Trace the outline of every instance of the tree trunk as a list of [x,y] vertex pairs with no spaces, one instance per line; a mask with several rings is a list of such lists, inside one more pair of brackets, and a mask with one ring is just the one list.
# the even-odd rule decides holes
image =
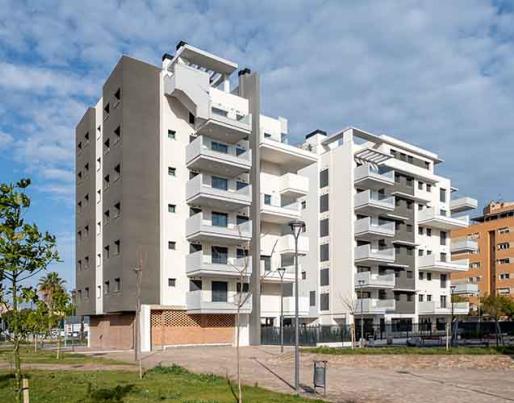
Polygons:
[[238,394],[238,403],[242,403],[242,392],[241,388],[240,369],[240,353],[239,349],[240,343],[240,308],[241,302],[240,300],[237,308],[236,321],[236,350],[237,372]]
[[18,309],[17,292],[17,288],[16,273],[13,273],[12,291],[13,307],[13,311],[15,312],[14,335],[14,351],[15,372],[16,394],[16,401],[20,403],[22,396],[22,377],[21,366],[20,353],[19,349],[20,347],[19,320],[17,316]]

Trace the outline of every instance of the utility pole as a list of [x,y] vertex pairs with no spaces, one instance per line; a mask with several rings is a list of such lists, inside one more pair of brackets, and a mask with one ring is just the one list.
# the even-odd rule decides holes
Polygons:
[[363,310],[363,306],[362,289],[364,284],[364,280],[358,280],[360,295],[360,327],[361,329],[360,334],[360,338],[359,343],[360,341],[360,346],[363,347],[364,345],[364,325]]

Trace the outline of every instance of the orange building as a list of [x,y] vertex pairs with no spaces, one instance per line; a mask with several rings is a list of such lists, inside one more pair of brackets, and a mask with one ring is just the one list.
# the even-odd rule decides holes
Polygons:
[[450,279],[458,285],[477,284],[480,295],[491,294],[498,294],[514,296],[514,202],[491,202],[483,210],[483,215],[472,219],[475,222],[466,228],[456,230],[451,233],[452,243],[451,250],[453,259],[469,259],[469,270],[452,274]]

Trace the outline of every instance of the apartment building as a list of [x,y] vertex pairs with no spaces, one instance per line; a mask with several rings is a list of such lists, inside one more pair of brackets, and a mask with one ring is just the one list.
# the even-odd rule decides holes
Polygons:
[[483,210],[483,215],[472,218],[473,222],[469,227],[452,231],[451,251],[454,258],[469,259],[469,270],[452,274],[452,281],[461,293],[470,295],[470,300],[477,310],[477,294],[483,295],[499,294],[514,297],[514,202],[496,202],[492,201]]
[[[443,325],[452,313],[449,274],[467,271],[467,256],[452,256],[450,249],[450,231],[468,228],[469,218],[461,212],[476,207],[476,201],[469,198],[451,199],[454,190],[449,179],[435,174],[435,167],[442,161],[434,153],[385,135],[376,135],[351,127],[330,136],[319,130],[307,135],[303,148],[318,155],[318,162],[299,171],[309,179],[310,190],[302,209],[302,216],[306,223],[310,252],[300,260],[306,270],[305,278],[301,283],[301,292],[310,296],[309,317],[304,322],[325,325],[359,323],[362,317],[366,326],[390,324],[400,326],[421,322],[431,326]],[[453,305],[454,314],[467,314],[469,308],[467,302]]]
[[[155,66],[126,56],[122,57],[103,86],[101,97],[96,105],[88,109],[76,128],[76,283],[79,314],[90,316],[90,346],[132,348],[134,343],[135,311],[139,299],[141,303],[140,329],[143,350],[178,344],[234,343],[236,312],[240,312],[241,344],[260,342],[260,323],[278,325],[281,285],[284,289],[284,315],[290,318],[294,313],[293,267],[294,241],[288,223],[301,218],[301,202],[309,190],[308,179],[298,172],[317,161],[316,153],[287,144],[287,120],[261,115],[260,110],[260,84],[258,75],[230,61],[180,42],[174,55],[164,54],[161,66]],[[302,294],[299,301],[302,315],[308,315],[308,294]],[[299,253],[307,254],[309,243],[303,234],[299,240]],[[279,274],[278,267],[287,267],[283,278]]]

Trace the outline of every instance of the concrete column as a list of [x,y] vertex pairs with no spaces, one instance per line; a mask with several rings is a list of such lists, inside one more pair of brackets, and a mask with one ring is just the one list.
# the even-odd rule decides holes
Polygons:
[[260,189],[260,108],[260,79],[258,74],[243,70],[239,76],[239,95],[249,100],[249,109],[252,116],[252,129],[249,138],[250,149],[252,150],[252,165],[250,173],[250,180],[252,187],[252,204],[250,210],[250,215],[252,222],[252,238],[250,246],[250,250],[252,265],[252,272],[250,282],[250,288],[252,295],[252,301],[253,307],[250,315],[249,328],[249,341],[251,345],[260,345],[261,341],[261,309],[260,252],[261,248],[260,243],[261,224],[260,219],[260,204],[261,200]]
[[141,352],[147,352],[151,351],[151,310],[149,305],[142,305],[140,315],[140,334]]

